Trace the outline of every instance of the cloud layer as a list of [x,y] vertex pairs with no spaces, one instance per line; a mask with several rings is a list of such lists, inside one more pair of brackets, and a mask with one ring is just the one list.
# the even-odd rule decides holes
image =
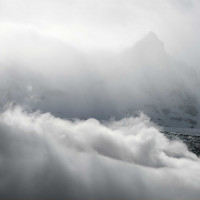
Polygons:
[[119,53],[93,51],[95,52],[85,53],[55,38],[44,35],[39,31],[25,26],[18,26],[19,31],[13,30],[11,25],[11,33],[5,36],[3,43],[4,49],[1,49],[1,66],[0,73],[1,81],[0,90],[1,94],[0,99],[1,108],[10,103],[19,104],[28,107],[33,110],[39,109],[43,112],[51,112],[54,116],[72,118],[82,118],[86,119],[91,117],[103,120],[113,117],[118,119],[128,115],[132,115],[139,110],[141,110],[148,114],[154,121],[163,120],[160,124],[164,126],[195,127],[200,127],[200,118],[199,113],[200,97],[198,91],[199,80],[200,71],[194,67],[190,67],[176,60],[169,56],[164,44],[155,33],[151,32],[146,36],[131,47]]
[[198,199],[200,194],[200,175],[199,171],[200,165],[200,160],[193,153],[189,152],[183,143],[166,139],[149,120],[146,116],[142,115],[136,118],[129,118],[118,121],[111,121],[103,124],[94,119],[69,121],[67,120],[56,118],[49,114],[29,113],[18,107],[9,109],[0,115],[0,127],[1,131],[0,138],[0,170],[1,174],[0,185],[0,199],[48,199],[52,198],[67,199],[144,199],[152,200],[173,199]]

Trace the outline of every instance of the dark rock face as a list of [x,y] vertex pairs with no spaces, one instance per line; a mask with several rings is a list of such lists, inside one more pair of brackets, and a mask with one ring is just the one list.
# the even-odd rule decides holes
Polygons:
[[194,153],[198,156],[200,156],[200,135],[186,134],[180,134],[168,132],[164,132],[165,136],[171,140],[180,140],[185,143],[190,151]]

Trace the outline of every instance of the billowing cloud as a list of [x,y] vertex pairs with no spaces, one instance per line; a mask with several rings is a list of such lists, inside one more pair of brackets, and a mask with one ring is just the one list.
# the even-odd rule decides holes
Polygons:
[[0,169],[1,173],[0,186],[0,195],[1,199],[47,199],[52,198],[67,199],[108,199],[112,198],[121,199],[178,199],[198,199],[200,194],[199,182],[200,176],[199,172],[200,160],[193,153],[189,152],[183,143],[166,139],[149,120],[146,116],[142,115],[136,118],[129,118],[118,121],[111,121],[103,124],[94,119],[69,121],[67,120],[56,118],[49,114],[29,113],[19,108],[9,109],[0,115],[0,127],[1,131],[0,138]]

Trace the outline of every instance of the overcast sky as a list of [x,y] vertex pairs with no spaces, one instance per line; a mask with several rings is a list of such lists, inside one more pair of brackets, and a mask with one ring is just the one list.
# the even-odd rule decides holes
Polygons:
[[200,4],[199,0],[109,0],[45,0],[41,1],[37,0],[33,1],[29,0],[0,0],[0,24],[1,36],[13,31],[37,31],[42,34],[50,36],[74,45],[84,50],[94,49],[107,49],[118,50],[131,45],[150,31],[155,32],[161,40],[163,40],[169,53],[175,56],[179,59],[190,64],[197,65],[199,62],[198,53],[200,50],[198,36],[200,32],[200,22],[199,18]]

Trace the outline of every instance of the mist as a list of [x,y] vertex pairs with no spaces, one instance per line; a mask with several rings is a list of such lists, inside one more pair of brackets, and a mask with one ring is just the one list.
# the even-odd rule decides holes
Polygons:
[[200,4],[198,0],[151,0],[147,1],[139,0],[109,0],[105,1],[75,0],[58,1],[0,0],[0,199],[101,199],[182,200],[187,199],[196,200],[200,198],[200,161],[197,155],[189,151],[187,146],[180,140],[169,140],[164,133],[167,130],[187,131],[199,135],[200,121],[200,100],[199,87],[200,83],[199,56],[200,47],[199,42],[199,19]]
[[[22,31],[18,33],[12,32],[7,37],[4,43],[11,42],[14,48],[4,45],[5,49],[2,49],[1,76],[1,94],[0,102],[3,108],[9,104],[20,105],[28,108],[33,111],[40,110],[43,112],[49,112],[58,117],[65,118],[73,118],[86,119],[92,117],[101,120],[105,120],[112,118],[120,119],[127,116],[135,115],[138,111],[142,111],[151,117],[153,121],[163,126],[188,127],[193,127],[198,128],[200,123],[199,112],[199,95],[198,91],[199,79],[199,70],[173,58],[166,50],[164,43],[154,32],[150,32],[140,40],[128,48],[128,47],[120,52],[113,52],[109,50],[95,50],[91,52],[84,52],[70,45],[51,37],[45,36],[35,30],[21,27]],[[184,115],[183,119],[174,121],[173,119],[178,117]],[[160,123],[157,119],[161,119]]]

